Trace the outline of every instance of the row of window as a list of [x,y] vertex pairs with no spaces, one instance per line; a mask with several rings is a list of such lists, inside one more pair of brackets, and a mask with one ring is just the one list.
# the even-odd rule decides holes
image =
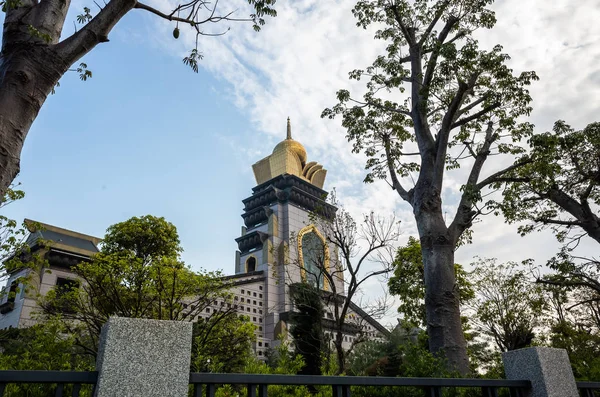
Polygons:
[[[249,296],[257,297],[257,293],[252,291],[246,291],[243,289],[241,289],[241,294],[244,295],[245,293]],[[259,290],[261,290],[264,288],[261,286],[259,286]],[[258,294],[261,299],[263,295],[262,294]]]

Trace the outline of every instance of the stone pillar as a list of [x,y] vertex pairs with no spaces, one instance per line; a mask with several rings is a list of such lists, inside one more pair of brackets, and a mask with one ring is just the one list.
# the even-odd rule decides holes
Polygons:
[[112,397],[116,396],[131,397],[186,397],[188,393],[191,354],[192,332],[192,324],[188,322],[165,321],[116,317],[111,317],[102,329],[96,366],[99,373],[95,397]]
[[531,397],[579,397],[579,395],[570,363],[566,350],[546,347],[531,347],[507,352],[502,355],[506,378],[512,380],[531,380],[532,386]]

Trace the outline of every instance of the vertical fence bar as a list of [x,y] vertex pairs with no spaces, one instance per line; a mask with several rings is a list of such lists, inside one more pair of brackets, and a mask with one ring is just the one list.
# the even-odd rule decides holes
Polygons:
[[216,387],[216,385],[214,384],[207,384],[206,387],[206,391],[207,397],[215,397]]
[[79,397],[80,393],[81,385],[82,384],[77,383],[73,384],[72,393],[72,397]]
[[256,397],[256,385],[254,384],[248,384],[247,387],[247,396],[250,397]]
[[497,388],[495,387],[482,387],[482,397],[498,397],[497,390]]
[[58,383],[56,387],[55,393],[55,397],[63,397],[64,385],[63,383]]
[[267,397],[268,393],[268,386],[265,384],[260,384],[258,387],[258,396],[261,397]]
[[0,383],[0,397],[3,397],[4,396],[5,386],[6,388],[6,383]]
[[425,389],[425,393],[427,397],[442,397],[442,388],[439,386],[433,386],[429,387],[426,387]]
[[351,397],[351,386],[347,385],[343,385],[345,386],[342,386],[342,396],[345,397]]
[[196,383],[195,385],[194,383],[194,392],[193,396],[196,397],[202,397],[202,391],[203,385],[201,384]]
[[332,397],[343,397],[342,392],[342,386],[338,385],[332,385]]

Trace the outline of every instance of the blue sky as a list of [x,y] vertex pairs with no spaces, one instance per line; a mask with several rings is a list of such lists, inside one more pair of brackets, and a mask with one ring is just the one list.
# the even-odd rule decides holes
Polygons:
[[[243,114],[223,94],[227,84],[202,69],[197,75],[184,66],[178,57],[126,37],[126,30],[142,30],[147,20],[138,12],[125,19],[111,36],[111,42],[100,46],[83,59],[94,74],[92,79],[82,83],[75,72],[67,74],[61,81],[55,95],[49,97],[28,136],[22,157],[22,170],[18,179],[26,193],[25,199],[8,207],[8,213],[18,219],[29,218],[102,237],[107,226],[135,215],[153,214],[165,217],[178,227],[186,253],[185,258],[196,267],[231,269],[236,245],[233,239],[239,235],[242,208],[241,199],[249,195],[253,182],[249,163],[232,149],[229,139],[244,147],[257,135]],[[281,120],[281,132],[285,135],[285,120]]]
[[[231,24],[232,29],[226,36],[201,39],[201,50],[205,55],[199,74],[194,74],[180,62],[195,39],[183,26],[180,40],[171,38],[173,25],[136,9],[126,16],[111,33],[110,42],[97,47],[84,60],[93,72],[93,79],[82,83],[75,72],[64,77],[55,95],[48,99],[26,140],[19,179],[28,197],[6,208],[7,215],[20,219],[25,217],[102,237],[107,226],[136,215],[152,214],[164,217],[178,227],[185,253],[183,258],[195,268],[232,270],[236,245],[242,223],[242,200],[250,195],[254,182],[250,165],[268,154],[277,142],[285,137],[286,117],[291,116],[294,137],[305,145],[309,156],[329,169],[325,189],[336,187],[343,203],[355,217],[372,210],[382,215],[395,214],[402,222],[402,245],[415,231],[410,208],[384,183],[362,184],[364,158],[352,154],[339,122],[320,119],[322,109],[335,103],[335,90],[345,87],[360,93],[361,86],[348,82],[347,72],[369,65],[383,47],[372,39],[373,32],[358,29],[351,14],[352,0],[278,0],[278,15],[257,35],[249,25]],[[579,1],[575,7],[571,1],[499,0],[494,5],[499,22],[493,30],[477,32],[482,45],[489,48],[499,42],[512,57],[510,65],[517,71],[536,70],[541,80],[532,87],[534,112],[531,117],[537,131],[547,131],[556,119],[564,119],[578,129],[597,119],[597,99],[600,95],[600,83],[597,78],[600,62],[600,34],[597,25],[600,12],[594,0]],[[475,225],[474,244],[457,251],[457,261],[468,264],[474,256],[497,257],[501,261],[533,258],[542,263],[559,248],[549,233],[520,238],[514,225],[506,225],[501,218],[489,217]],[[458,172],[446,180],[444,207],[451,215],[464,175]],[[173,8],[172,0],[149,0],[152,5],[166,11]],[[375,280],[367,286],[367,294],[378,294],[381,289]],[[75,0],[71,18],[86,4],[86,0]],[[595,253],[595,244],[582,244],[581,249]],[[219,3],[233,7],[246,3],[242,0]],[[68,21],[66,33],[73,29]]]

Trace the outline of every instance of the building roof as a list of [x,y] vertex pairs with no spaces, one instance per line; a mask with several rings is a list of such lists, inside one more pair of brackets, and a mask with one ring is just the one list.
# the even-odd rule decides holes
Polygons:
[[30,233],[26,243],[31,247],[37,245],[41,240],[49,243],[51,247],[81,255],[89,256],[99,252],[98,245],[102,239],[96,237],[87,235],[77,232],[51,225],[35,221],[29,219],[25,219],[25,223]]
[[307,154],[303,145],[299,142],[292,139],[290,119],[288,117],[287,126],[287,134],[286,139],[277,144],[273,150],[272,154],[264,158],[253,165],[253,170],[256,180],[259,185],[268,181],[280,175],[286,174],[295,175],[305,180],[322,189],[325,179],[327,171],[315,161],[307,162]]

